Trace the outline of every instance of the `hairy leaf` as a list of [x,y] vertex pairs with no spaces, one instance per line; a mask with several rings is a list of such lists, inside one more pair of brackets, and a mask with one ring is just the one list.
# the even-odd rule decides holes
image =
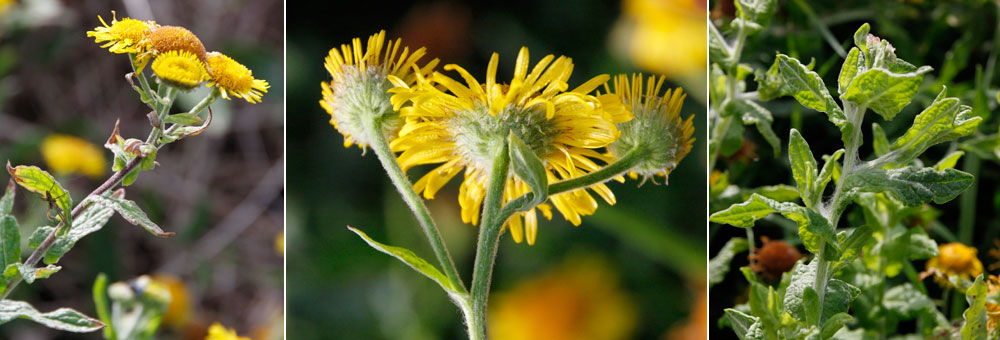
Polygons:
[[855,78],[859,72],[861,70],[865,68],[864,54],[857,48],[852,48],[848,54],[842,66],[838,79],[838,91],[840,95],[844,95],[849,85]]
[[764,331],[761,323],[758,317],[748,315],[742,312],[730,308],[725,310],[726,316],[728,319],[732,328],[739,338],[741,340],[764,340]]
[[16,195],[16,187],[15,182],[13,178],[11,178],[6,187],[3,195],[0,199],[0,215],[10,215],[12,210],[14,199]]
[[903,107],[911,101],[923,79],[923,74],[929,72],[932,68],[925,66],[913,72],[903,73],[893,73],[888,70],[879,68],[871,69],[859,74],[848,86],[841,99],[855,103],[859,106],[870,108],[887,120],[892,120]]
[[917,317],[924,312],[936,308],[934,302],[926,295],[918,290],[910,283],[905,283],[888,289],[883,298],[883,306],[905,320]]
[[21,250],[21,240],[20,233],[17,221],[13,216],[0,214],[0,268],[5,268],[11,264],[20,262]]
[[818,171],[817,163],[808,144],[797,129],[792,129],[790,133],[789,146],[788,154],[791,168],[800,196],[807,207],[814,207],[819,201],[822,195],[822,190],[816,187],[817,183]]
[[815,186],[821,194],[831,179],[839,178],[839,166],[837,162],[844,153],[844,149],[838,149],[833,155],[827,156],[823,156],[825,162],[816,180],[816,184]]
[[450,280],[435,267],[427,262],[411,251],[405,248],[385,245],[373,240],[365,233],[355,228],[349,226],[347,228],[359,236],[374,249],[396,258],[418,272],[438,283],[444,289],[451,294],[461,294],[461,290],[453,285]]
[[95,331],[105,326],[101,322],[69,308],[60,308],[54,311],[47,313],[42,313],[38,311],[28,303],[20,301],[8,300],[0,300],[0,324],[4,324],[18,318],[22,318],[29,319],[50,328],[65,331],[81,333]]
[[[61,216],[67,219],[71,219],[72,200],[70,194],[65,190],[61,184],[57,182],[51,174],[35,166],[17,166],[13,168],[9,162],[7,164],[7,170],[16,182],[25,189],[40,195],[42,199],[53,202],[62,212]],[[67,225],[72,221],[64,221]]]
[[905,168],[884,170],[880,169],[867,169],[853,174],[848,185],[849,190],[860,192],[887,193],[907,206],[915,206],[931,202],[942,204],[955,198],[971,185],[973,181],[973,176],[967,173],[953,169],[946,169],[942,171],[936,171],[932,168],[903,167]]
[[548,197],[548,183],[547,172],[540,158],[518,137],[511,131],[508,138],[509,142],[509,155],[514,173],[531,189],[530,200],[520,207],[516,207],[518,211],[525,211],[531,209],[545,201]]
[[[114,213],[112,207],[106,205],[95,203],[91,203],[83,210],[77,219],[75,219],[73,227],[65,237],[58,238],[46,252],[44,258],[45,264],[53,264],[58,262],[62,256],[68,252],[75,244],[79,240],[88,235],[101,229],[108,221]],[[29,244],[33,247],[37,247],[51,231],[52,227],[40,227],[32,234]],[[84,205],[87,201],[94,202],[97,198],[93,196],[84,201]]]
[[91,196],[95,204],[99,204],[113,209],[121,215],[125,219],[132,224],[143,228],[152,234],[159,237],[171,237],[175,234],[172,232],[165,232],[155,223],[150,220],[146,213],[142,211],[134,201],[121,198],[100,196]]
[[744,108],[742,118],[743,124],[748,125],[754,124],[758,131],[773,149],[776,156],[781,153],[781,144],[780,140],[772,129],[773,118],[771,113],[763,107],[752,101],[738,101],[742,103],[741,108]]
[[916,117],[912,126],[893,144],[893,150],[899,154],[894,163],[906,163],[920,155],[931,146],[944,142],[951,141],[975,132],[982,117],[970,117],[971,107],[960,105],[958,97],[944,98],[945,90],[942,90],[934,102]]
[[16,266],[17,270],[25,282],[32,284],[37,279],[42,279],[47,278],[61,269],[61,266],[49,265],[38,268],[22,263],[17,263]]
[[985,306],[987,298],[988,289],[983,279],[983,275],[979,275],[976,279],[973,285],[966,291],[966,300],[970,304],[963,314],[966,323],[962,327],[961,332],[962,340],[987,340],[987,326],[988,316]]
[[803,207],[792,203],[778,202],[754,193],[750,199],[742,203],[733,205],[726,209],[715,213],[710,216],[710,221],[717,223],[729,224],[738,227],[747,228],[752,227],[756,221],[773,213],[780,213],[787,218],[798,223],[800,237],[808,250],[817,253],[824,240],[838,250],[837,239],[832,225],[819,213],[812,209]]
[[729,270],[730,263],[735,256],[737,254],[747,250],[749,245],[746,239],[736,237],[738,238],[731,238],[709,262],[709,287],[713,286],[724,279]]

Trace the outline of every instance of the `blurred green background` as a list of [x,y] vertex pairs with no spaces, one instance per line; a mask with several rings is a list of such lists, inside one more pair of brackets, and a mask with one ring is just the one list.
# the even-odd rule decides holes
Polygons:
[[[606,268],[616,293],[597,294],[580,303],[601,306],[602,300],[618,294],[627,297],[628,320],[615,322],[635,324],[617,338],[691,338],[681,331],[668,332],[686,325],[695,301],[701,300],[705,276],[706,165],[704,101],[705,3],[668,0],[662,12],[628,13],[622,7],[646,5],[650,2],[544,1],[496,2],[359,2],[351,6],[289,3],[287,59],[288,188],[287,209],[288,338],[297,339],[461,339],[466,337],[460,313],[435,284],[390,257],[373,250],[346,229],[347,224],[362,229],[379,242],[409,248],[428,260],[432,254],[408,209],[395,192],[374,154],[342,146],[343,139],[329,123],[329,115],[319,106],[320,82],[330,79],[322,64],[329,49],[386,29],[388,38],[402,37],[409,47],[427,46],[429,57],[461,65],[482,80],[491,53],[500,53],[499,79],[511,78],[517,50],[523,45],[530,49],[532,64],[547,54],[568,55],[576,65],[570,86],[577,85],[597,74],[640,71],[633,61],[635,52],[623,47],[634,42],[635,33],[652,24],[637,18],[652,13],[671,25],[687,24],[697,34],[680,37],[697,43],[671,45],[662,40],[648,47],[669,48],[676,56],[702,55],[700,64],[671,70],[671,86],[684,85],[688,95],[681,116],[695,115],[695,148],[671,175],[667,186],[610,183],[619,201],[613,208],[602,203],[594,216],[585,217],[577,229],[557,215],[552,221],[541,221],[536,245],[516,244],[506,235],[502,237],[494,279],[491,309],[513,299],[499,298],[527,282],[537,282],[539,276],[559,275],[579,259],[599,259],[586,265]],[[470,281],[477,229],[460,221],[457,197],[459,180],[453,180],[428,204],[464,280]],[[581,305],[536,306],[551,301],[546,299],[525,299],[524,310],[541,309],[567,313],[588,313]],[[695,338],[704,338],[704,316],[694,320]],[[569,277],[557,291],[568,291],[582,285]],[[413,181],[431,168],[422,166],[408,173]]]
[[[959,242],[979,248],[979,258],[987,265],[999,259],[988,255],[1000,233],[1000,221],[996,213],[1000,207],[1000,167],[996,152],[998,124],[996,59],[1000,54],[998,2],[977,0],[945,1],[855,1],[821,2],[793,0],[777,2],[777,9],[769,27],[747,40],[743,61],[766,70],[773,62],[777,51],[797,58],[806,63],[815,60],[815,69],[828,86],[835,84],[843,59],[833,45],[849,51],[855,30],[867,21],[871,26],[871,33],[888,41],[895,47],[897,56],[915,65],[928,65],[935,69],[926,75],[917,95],[892,122],[887,122],[874,114],[867,114],[863,125],[864,140],[860,155],[862,159],[871,159],[871,124],[878,122],[892,141],[910,127],[916,114],[929,105],[946,85],[948,95],[960,98],[963,104],[973,106],[973,114],[985,118],[975,135],[929,149],[922,158],[925,164],[933,164],[950,151],[963,149],[966,153],[955,168],[976,175],[974,185],[960,197],[946,204],[931,206],[941,214],[926,221],[918,221],[938,243]],[[724,160],[718,170],[728,171],[730,182],[744,188],[781,184],[794,185],[788,161],[787,149],[777,156],[757,133],[745,133],[744,157]],[[786,147],[791,127],[801,131],[817,158],[831,154],[842,146],[837,128],[828,121],[825,114],[804,108],[789,96],[763,104],[775,115],[774,130]],[[737,268],[748,265],[745,251],[733,261],[725,280],[711,289],[709,312],[711,338],[738,339],[730,329],[717,326],[724,309],[746,301],[747,283]],[[760,221],[755,228],[757,247],[761,246],[760,235],[791,243],[803,251],[794,224],[781,218],[773,217]],[[713,257],[731,237],[746,237],[744,229],[711,223],[709,252]],[[731,0],[716,0],[710,2],[711,18],[717,27],[732,20],[734,10]],[[846,216],[849,225],[856,226],[863,222],[855,209],[848,209]],[[931,297],[942,297],[940,289],[928,281]],[[916,270],[924,270],[924,261],[915,261]],[[720,205],[710,205],[712,213],[727,207]],[[833,44],[822,33],[828,29]]]
[[[251,105],[240,99],[218,101],[212,106],[215,118],[207,132],[160,149],[156,170],[143,172],[135,184],[127,188],[127,197],[137,202],[164,230],[178,233],[171,239],[159,239],[115,216],[103,229],[81,240],[59,263],[63,269],[50,278],[19,286],[10,298],[29,302],[45,312],[66,305],[94,317],[91,288],[98,273],[107,273],[111,282],[130,280],[142,274],[164,274],[174,279],[173,291],[187,296],[187,307],[178,309],[180,318],[161,327],[160,339],[203,339],[207,327],[216,320],[255,340],[281,337],[283,302],[282,256],[275,245],[283,227],[283,1],[268,0],[224,1],[89,1],[25,0],[0,3],[0,160],[52,169],[41,157],[41,143],[52,134],[71,135],[96,146],[104,161],[92,177],[73,173],[57,176],[78,202],[110,175],[111,153],[101,147],[120,118],[122,136],[142,138],[149,134],[148,110],[123,77],[130,69],[126,56],[109,53],[85,34],[99,25],[98,14],[111,24],[113,9],[118,16],[155,21],[162,25],[181,25],[196,33],[209,50],[220,50],[253,70],[254,77],[267,80],[271,86],[261,104]],[[78,335],[53,331],[26,320],[16,320],[0,327],[0,339],[101,339],[100,332]],[[45,219],[46,202],[20,189],[15,208],[22,230],[23,243],[36,226],[52,223]],[[174,111],[191,108],[206,92],[182,96]]]

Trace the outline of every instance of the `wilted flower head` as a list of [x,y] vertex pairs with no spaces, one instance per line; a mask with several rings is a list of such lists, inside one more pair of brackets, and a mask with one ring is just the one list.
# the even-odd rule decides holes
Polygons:
[[197,36],[186,28],[177,26],[160,26],[151,30],[149,36],[150,46],[152,51],[158,54],[178,50],[189,52],[197,56],[199,60],[206,61],[206,49]]
[[227,99],[231,96],[244,99],[251,104],[260,102],[263,93],[267,93],[269,85],[265,80],[254,78],[250,69],[227,56],[219,52],[208,53],[208,61],[210,80],[208,86],[218,86],[222,97]]
[[949,286],[948,277],[955,276],[963,279],[970,280],[980,275],[983,271],[983,266],[977,255],[977,249],[957,242],[953,242],[939,246],[939,256],[929,259],[926,264],[928,271],[933,271],[938,275],[935,275],[935,281],[944,286]]
[[370,145],[373,139],[366,131],[365,124],[377,119],[384,135],[388,141],[393,138],[403,123],[390,101],[388,90],[392,87],[388,79],[390,75],[408,85],[413,85],[419,77],[425,77],[437,64],[439,60],[433,59],[421,68],[417,63],[426,53],[424,48],[420,48],[410,53],[409,47],[403,46],[400,53],[401,40],[397,39],[385,46],[385,30],[369,37],[364,50],[360,38],[353,39],[351,44],[331,49],[325,60],[324,66],[332,77],[332,81],[321,83],[323,97],[319,103],[331,116],[330,122],[344,137],[344,146],[348,147],[355,144],[362,148]]
[[634,118],[630,121],[619,124],[618,127],[622,134],[620,138],[609,146],[609,150],[614,157],[619,158],[636,149],[644,151],[640,162],[628,173],[634,179],[642,175],[643,181],[656,175],[666,177],[690,151],[694,142],[693,133],[693,114],[684,120],[679,115],[685,96],[680,88],[667,89],[661,97],[660,93],[665,77],[648,77],[645,91],[643,87],[643,75],[633,74],[630,81],[626,75],[615,76],[613,92],[605,86],[606,91],[614,93],[619,96],[623,102],[631,106]]
[[[444,69],[457,71],[466,85],[437,72],[413,86],[401,79],[390,77],[395,85],[392,100],[397,108],[411,102],[399,112],[407,122],[391,145],[393,152],[401,152],[397,160],[404,170],[417,165],[443,163],[415,183],[415,189],[429,199],[445,184],[465,168],[465,175],[459,195],[463,222],[477,224],[493,161],[502,150],[510,133],[516,134],[543,162],[550,183],[583,175],[601,168],[593,159],[606,162],[610,159],[594,150],[608,145],[618,138],[619,132],[615,124],[630,120],[631,114],[616,96],[588,94],[609,79],[607,75],[597,76],[569,92],[567,82],[574,67],[570,58],[549,55],[541,59],[529,72],[528,49],[522,47],[516,62],[514,76],[509,85],[498,83],[496,78],[499,56],[494,53],[488,66],[484,85],[480,83],[468,72],[458,65],[447,65]],[[598,204],[585,189],[550,196],[551,203],[575,226],[581,223],[580,216],[593,214]],[[537,227],[536,209],[513,215],[506,225],[517,243],[526,235],[529,244],[534,243]],[[509,176],[503,194],[505,202],[530,192],[528,185],[517,177]],[[614,194],[602,183],[589,188],[611,204],[615,202]],[[546,218],[551,218],[551,207],[548,203],[536,206]]]

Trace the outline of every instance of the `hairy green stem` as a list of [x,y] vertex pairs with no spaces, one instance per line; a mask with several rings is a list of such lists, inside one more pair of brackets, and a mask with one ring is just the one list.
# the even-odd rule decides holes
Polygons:
[[[972,185],[962,193],[960,200],[960,208],[958,238],[959,242],[969,245],[972,245],[976,210],[976,203],[978,192],[977,185]],[[981,161],[977,154],[970,152],[965,157],[963,161],[963,170],[971,174],[974,178],[978,179],[981,165]]]
[[436,225],[423,201],[415,191],[412,184],[397,162],[381,129],[382,121],[377,119],[365,121],[366,133],[373,138],[371,146],[390,179],[416,218],[445,274],[454,286],[464,290],[464,286],[452,259]]
[[489,177],[486,195],[483,204],[483,211],[480,224],[471,290],[472,312],[471,324],[468,324],[470,340],[486,340],[486,317],[488,296],[502,227],[506,220],[500,216],[504,187],[507,180],[509,166],[508,147],[505,142],[493,162]]
[[728,103],[742,97],[742,93],[737,85],[738,80],[735,74],[738,72],[738,65],[748,33],[744,30],[742,26],[738,26],[737,38],[731,49],[729,61],[734,67],[726,70],[725,79],[727,88],[726,97],[722,100],[722,104],[714,111],[716,115],[716,123],[712,130],[709,143],[711,152],[708,170],[710,171],[714,169],[718,158],[721,153],[721,143],[734,119],[732,115],[720,118],[717,116],[724,113],[721,109]]
[[[606,182],[620,175],[636,166],[645,156],[648,151],[642,147],[637,147],[624,155],[616,161],[598,170],[585,175],[562,181],[550,184],[548,191],[550,196]],[[522,206],[524,202],[528,200],[528,193],[510,201],[501,209],[498,215],[501,220],[505,221],[517,211],[515,207]]]

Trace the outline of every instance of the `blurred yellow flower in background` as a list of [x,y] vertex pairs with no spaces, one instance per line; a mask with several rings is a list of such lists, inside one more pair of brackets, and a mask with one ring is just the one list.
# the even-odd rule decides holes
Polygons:
[[0,16],[4,15],[7,11],[11,9],[16,2],[15,0],[0,0]]
[[707,319],[708,311],[707,300],[708,302],[707,290],[703,283],[699,283],[695,289],[697,294],[694,297],[690,313],[688,317],[688,321],[671,329],[664,337],[665,340],[700,340],[708,338],[707,332],[708,326]]
[[211,325],[205,338],[205,340],[251,340],[247,337],[242,337],[238,336],[235,330],[229,329],[217,322],[216,322]]
[[951,286],[947,279],[948,276],[957,276],[967,280],[971,280],[983,272],[983,266],[981,262],[977,257],[977,249],[957,242],[953,242],[939,246],[939,256],[929,259],[926,264],[927,270],[936,272],[935,281],[944,286]]
[[161,274],[152,275],[153,281],[167,289],[170,295],[170,303],[162,318],[163,324],[171,328],[179,329],[187,325],[191,318],[192,312],[191,303],[188,289],[185,283],[178,277],[168,274]]
[[623,13],[612,33],[612,47],[642,69],[667,76],[672,79],[684,82],[696,97],[705,98],[705,92],[707,57],[706,24],[706,1],[700,0],[624,0],[623,5]]
[[58,175],[81,174],[94,178],[102,177],[108,165],[99,147],[83,139],[69,135],[53,134],[46,137],[41,144],[41,153],[50,170]]
[[284,231],[280,231],[276,236],[274,242],[275,251],[281,255],[284,255],[285,251],[284,242],[285,242],[284,237]]
[[630,338],[636,324],[636,308],[625,294],[618,286],[616,273],[602,260],[595,258],[575,258],[548,273],[522,283],[508,291],[495,294],[489,316],[489,334],[491,339],[504,340],[527,340],[531,339],[562,340],[609,340]]

